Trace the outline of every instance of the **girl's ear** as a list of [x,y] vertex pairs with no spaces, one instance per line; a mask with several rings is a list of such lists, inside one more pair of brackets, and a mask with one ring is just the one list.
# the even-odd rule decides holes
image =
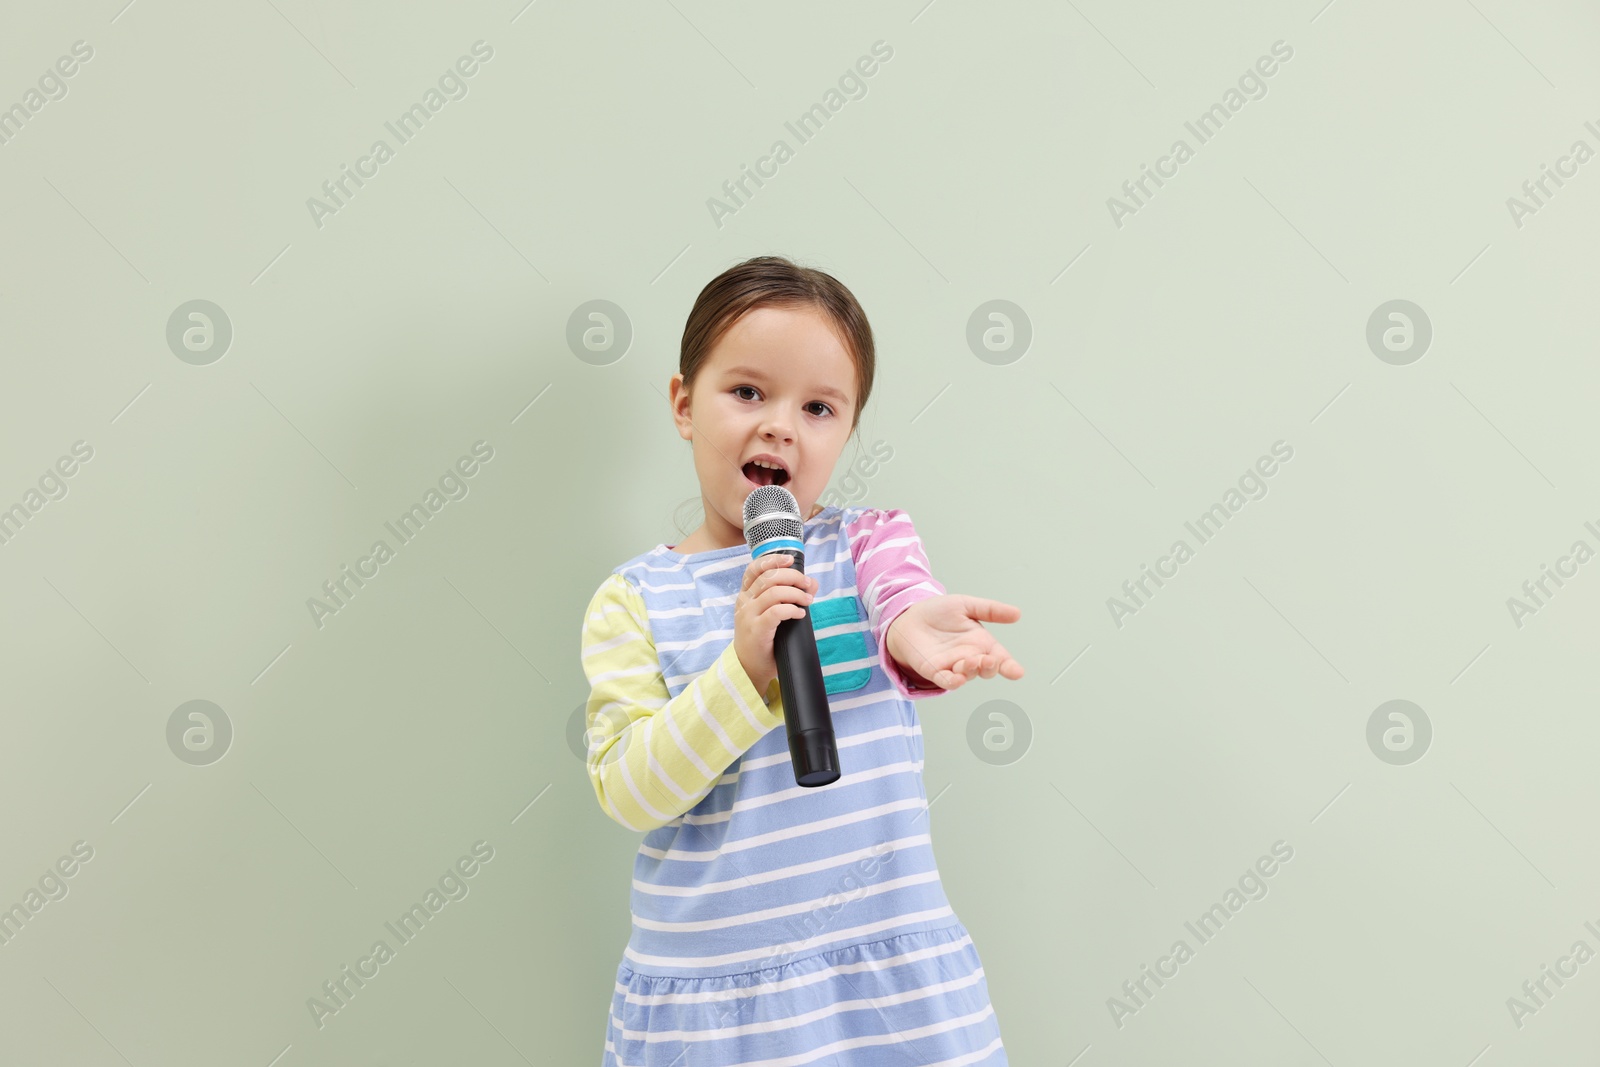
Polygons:
[[690,398],[683,388],[683,376],[681,372],[674,375],[669,384],[669,397],[670,409],[677,429],[681,438],[690,441],[692,434],[692,423],[689,416]]

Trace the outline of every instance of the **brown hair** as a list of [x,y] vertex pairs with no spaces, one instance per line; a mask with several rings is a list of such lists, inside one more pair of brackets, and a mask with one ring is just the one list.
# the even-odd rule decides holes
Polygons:
[[872,387],[875,368],[875,350],[872,332],[866,314],[850,290],[832,276],[820,270],[799,266],[782,256],[762,256],[746,260],[717,276],[702,289],[688,316],[681,343],[679,372],[683,375],[683,388],[690,392],[695,378],[717,341],[746,313],[760,306],[793,307],[813,306],[830,318],[855,363],[857,387],[851,429],[855,431]]

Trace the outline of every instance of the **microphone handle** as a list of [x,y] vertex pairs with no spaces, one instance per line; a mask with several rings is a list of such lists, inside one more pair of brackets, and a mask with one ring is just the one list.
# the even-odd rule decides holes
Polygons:
[[[775,630],[773,647],[793,767],[797,784],[803,787],[825,786],[839,779],[840,773],[836,741],[811,617],[807,607],[804,617],[780,620]],[[795,569],[803,570],[803,558],[795,552]]]

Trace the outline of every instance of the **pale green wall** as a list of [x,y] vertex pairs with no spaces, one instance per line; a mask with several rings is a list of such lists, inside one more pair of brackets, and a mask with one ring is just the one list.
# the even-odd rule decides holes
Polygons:
[[[880,367],[859,443],[892,451],[853,500],[910,511],[946,587],[1023,607],[1002,638],[1028,671],[920,703],[936,844],[948,894],[979,947],[1012,1064],[1469,1064],[1552,1064],[1592,1053],[1600,964],[1589,963],[1519,1028],[1506,1001],[1580,940],[1600,950],[1600,863],[1593,845],[1600,563],[1588,562],[1519,626],[1506,601],[1580,540],[1600,550],[1594,248],[1600,163],[1588,162],[1535,213],[1516,219],[1506,201],[1581,140],[1600,149],[1599,16],[1588,5],[1301,3],[572,4],[104,3],[9,10],[0,39],[0,106],[10,106],[81,39],[94,53],[0,150],[6,222],[0,269],[0,507],[18,503],[77,441],[91,456],[0,550],[0,674],[4,674],[0,907],[19,901],[80,840],[94,853],[0,953],[0,1062],[24,1064],[596,1064],[627,922],[634,835],[603,817],[566,732],[586,690],[576,643],[586,599],[617,562],[681,535],[672,514],[699,492],[665,400],[686,312],[704,282],[746,256],[778,252],[837,274],[871,314]],[[479,840],[494,850],[456,901],[319,1030],[305,1003]],[[1392,699],[1420,706],[1432,730],[1424,759],[1397,766],[1368,743],[1369,720]],[[1368,346],[1368,319],[1393,299],[1419,306],[1433,333],[1423,358],[1391,363]],[[482,440],[494,451],[413,544],[383,529]],[[1279,840],[1294,852],[1209,945],[1184,930]],[[620,360],[587,362],[568,343],[569,320],[593,299],[620,307],[633,334]],[[407,144],[384,128],[481,39],[494,53]],[[880,40],[894,53],[808,144],[785,129]],[[1294,452],[1206,545],[1184,529],[1281,440]],[[195,699],[220,706],[233,730],[224,759],[192,766],[168,722]],[[1185,129],[1279,41],[1294,52],[1207,144]],[[382,537],[396,553],[345,608],[316,626],[305,602]],[[320,228],[305,201],[381,137],[394,155]],[[1106,1002],[1183,937],[1196,954],[1120,1029]],[[720,227],[705,203],[781,137],[794,156]],[[169,321],[191,300],[212,301],[232,327],[224,355],[169,345]],[[1120,627],[1106,602],[1181,537],[1195,554]],[[1194,156],[1119,226],[1106,202],[1182,137]],[[994,699],[1032,730],[1025,758],[997,766],[978,757]],[[968,344],[972,316],[1000,299],[1032,338],[998,356]]]

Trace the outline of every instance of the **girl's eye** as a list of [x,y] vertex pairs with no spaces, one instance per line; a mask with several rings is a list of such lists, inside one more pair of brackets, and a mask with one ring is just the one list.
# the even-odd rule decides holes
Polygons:
[[[819,401],[815,401],[810,404],[824,409],[819,415],[832,415],[833,412],[830,406],[824,402]],[[755,388],[747,385],[735,386],[730,391],[736,395],[738,395],[743,391],[747,390],[752,393],[758,392]],[[740,399],[752,400],[756,397],[750,397],[740,396]]]

